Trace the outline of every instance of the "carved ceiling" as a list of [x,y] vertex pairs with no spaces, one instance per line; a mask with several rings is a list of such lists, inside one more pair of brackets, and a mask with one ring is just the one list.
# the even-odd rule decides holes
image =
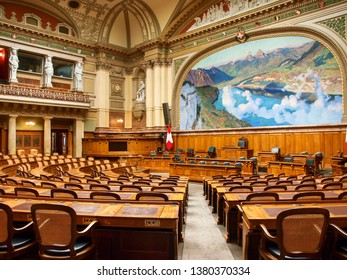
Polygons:
[[[0,0],[0,5],[3,3],[9,3],[20,4],[46,13],[70,26],[75,32],[77,38],[83,41],[116,46],[129,49],[145,43],[159,38],[164,39],[188,30],[187,25],[198,24],[202,26],[204,14],[209,19],[204,23],[208,24],[219,19],[227,18],[244,13],[249,13],[256,10],[268,9],[277,5],[294,3],[298,0],[212,0],[208,1],[204,0],[171,0],[167,1],[159,0],[38,0],[34,1],[30,0]],[[7,12],[12,14],[17,12]],[[221,11],[226,14],[221,15]]]

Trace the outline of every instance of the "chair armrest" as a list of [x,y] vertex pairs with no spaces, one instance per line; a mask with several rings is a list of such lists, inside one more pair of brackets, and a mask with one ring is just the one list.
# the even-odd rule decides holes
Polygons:
[[339,227],[334,224],[330,224],[330,226],[334,232],[338,234],[338,235],[347,239],[347,232],[346,232]]
[[79,231],[78,230],[77,235],[80,236],[88,235],[91,230],[97,225],[100,223],[98,221],[94,221],[90,223],[86,228],[81,231]]
[[263,234],[263,236],[270,240],[270,241],[277,242],[277,237],[272,235],[268,230],[264,224],[260,224],[259,226]]
[[32,221],[27,224],[19,228],[14,228],[14,232],[17,233],[24,231],[31,230],[33,229],[33,221]]

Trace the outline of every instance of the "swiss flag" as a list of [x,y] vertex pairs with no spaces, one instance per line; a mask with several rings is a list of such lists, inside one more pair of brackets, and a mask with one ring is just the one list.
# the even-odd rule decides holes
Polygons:
[[168,124],[167,133],[166,142],[166,146],[167,150],[169,150],[170,151],[173,147],[173,140],[171,130],[171,126],[172,125]]

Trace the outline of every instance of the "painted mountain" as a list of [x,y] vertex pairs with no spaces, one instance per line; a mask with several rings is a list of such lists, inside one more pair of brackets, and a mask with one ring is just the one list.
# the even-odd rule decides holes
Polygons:
[[[246,43],[251,44],[241,50],[250,52],[245,54],[240,52],[240,58],[234,59],[208,67],[201,67],[203,61],[198,63],[200,67],[191,69],[185,80],[185,85],[189,84],[189,98],[184,100],[181,104],[181,120],[185,120],[181,125],[181,129],[200,129],[251,126],[265,126],[294,125],[340,123],[342,115],[342,80],[339,67],[332,53],[319,42],[307,39],[305,43],[293,47],[289,39],[294,40],[301,37],[288,37],[288,46],[269,50],[267,46],[272,45],[264,41],[273,39],[267,39]],[[187,116],[183,116],[187,110],[183,108],[189,99],[193,99],[200,110],[194,110],[200,114],[194,116],[195,124],[201,124],[192,128],[188,126]],[[187,87],[182,86],[181,98],[187,95]],[[224,54],[215,53],[217,63]]]

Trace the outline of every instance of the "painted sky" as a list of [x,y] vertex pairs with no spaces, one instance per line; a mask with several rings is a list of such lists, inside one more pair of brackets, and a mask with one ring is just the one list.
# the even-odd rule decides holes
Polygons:
[[199,62],[191,69],[203,68],[208,69],[214,66],[218,66],[227,63],[231,61],[236,61],[245,58],[249,54],[254,55],[259,50],[260,46],[263,51],[272,51],[276,49],[287,47],[295,47],[303,45],[307,43],[312,42],[312,39],[304,37],[299,37],[290,36],[286,37],[281,37],[266,39],[257,40],[256,43],[253,41],[243,43],[220,51],[210,55]]

